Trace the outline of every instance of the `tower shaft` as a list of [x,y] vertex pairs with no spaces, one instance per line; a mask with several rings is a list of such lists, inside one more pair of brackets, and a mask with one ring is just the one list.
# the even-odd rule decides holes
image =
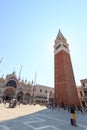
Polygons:
[[54,84],[55,88],[55,101],[56,103],[61,105],[62,103],[67,106],[68,106],[72,105],[70,104],[79,105],[79,101],[77,92],[75,80],[74,76],[73,69],[70,56],[69,50],[69,46],[66,41],[66,40],[60,31],[59,32],[55,41],[54,50],[54,68],[55,86]]

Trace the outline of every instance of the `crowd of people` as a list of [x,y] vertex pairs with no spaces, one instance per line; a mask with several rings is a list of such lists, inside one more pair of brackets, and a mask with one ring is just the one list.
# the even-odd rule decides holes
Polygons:
[[53,103],[49,103],[48,105],[47,103],[47,108],[50,109],[54,110],[56,107],[58,110],[58,112],[61,108],[65,110],[66,110],[71,113],[70,121],[71,125],[76,126],[77,126],[76,122],[77,116],[78,111],[79,112],[83,114],[83,113],[87,113],[87,106],[84,107],[80,105],[81,106],[74,106],[74,104],[70,105],[72,106],[65,107],[65,105],[63,104],[60,106],[59,104],[57,105]]
[[[36,105],[37,103],[32,101],[24,100],[18,100],[14,98],[9,100],[8,100],[1,98],[0,99],[0,104],[3,103],[5,107],[8,106],[10,108],[15,108],[16,106],[20,106],[20,104],[25,105],[29,104],[32,105]],[[46,106],[46,104],[44,103],[39,103],[39,105],[44,106],[42,105]],[[6,104],[7,104],[7,105],[6,106]]]

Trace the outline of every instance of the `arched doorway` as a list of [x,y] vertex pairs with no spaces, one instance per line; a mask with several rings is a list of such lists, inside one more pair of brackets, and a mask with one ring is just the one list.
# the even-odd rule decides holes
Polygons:
[[24,99],[25,100],[29,102],[30,96],[30,94],[28,93],[26,93]]
[[23,92],[21,90],[17,95],[17,99],[18,101],[22,101],[23,99]]
[[10,99],[14,98],[15,93],[15,89],[10,87],[11,88],[6,88],[5,92],[4,93],[4,97],[6,100],[10,100]]

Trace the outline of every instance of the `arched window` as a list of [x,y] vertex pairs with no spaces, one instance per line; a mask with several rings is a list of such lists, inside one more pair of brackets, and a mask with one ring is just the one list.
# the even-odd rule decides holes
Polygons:
[[47,93],[47,90],[45,90],[45,93]]
[[40,89],[40,92],[42,92],[42,89]]
[[83,81],[83,85],[85,88],[85,83]]
[[81,98],[83,95],[81,90],[80,93]]
[[13,80],[9,80],[6,85],[7,86],[11,86],[15,88],[16,88],[16,82]]
[[50,94],[52,94],[52,91],[50,91]]

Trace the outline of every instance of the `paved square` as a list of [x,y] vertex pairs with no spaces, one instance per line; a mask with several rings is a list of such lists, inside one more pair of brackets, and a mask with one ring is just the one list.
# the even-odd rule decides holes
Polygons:
[[[45,109],[42,109],[33,113],[16,117],[13,119],[4,120],[0,122],[0,130],[87,130],[87,113],[83,113],[83,114],[79,112],[77,114],[77,125],[78,125],[77,127],[73,126],[71,126],[70,122],[71,114],[66,110],[61,109],[58,111],[57,109],[53,110],[44,108]],[[36,109],[36,106],[32,106],[32,108]],[[20,113],[21,110],[21,107],[18,109]],[[25,108],[29,107],[31,106],[28,106]],[[13,108],[14,110],[16,109],[14,108]],[[27,112],[27,109],[26,110]]]

